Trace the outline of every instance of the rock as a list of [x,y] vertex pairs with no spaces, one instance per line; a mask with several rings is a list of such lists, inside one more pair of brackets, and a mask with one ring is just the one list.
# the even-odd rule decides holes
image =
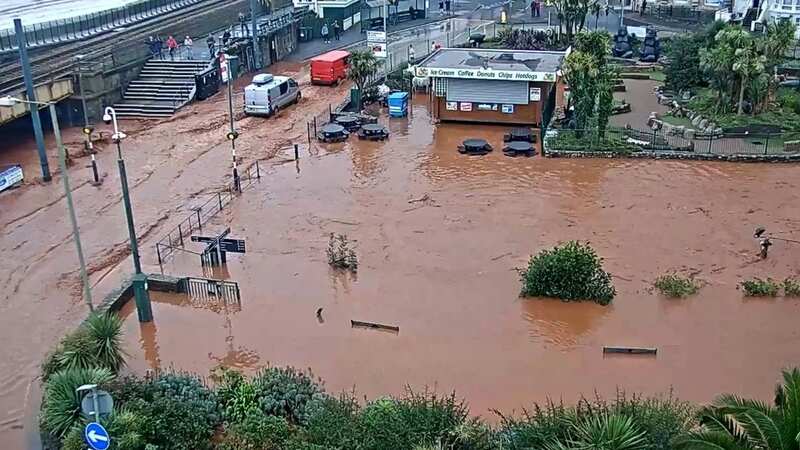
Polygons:
[[677,126],[673,128],[673,131],[675,135],[682,136],[684,135],[686,128],[687,127],[680,125],[682,126]]
[[691,140],[693,140],[695,136],[695,131],[692,129],[686,129],[683,135],[684,139]]
[[708,123],[709,123],[708,119],[703,119],[699,122],[698,127],[701,129],[705,129],[708,127]]
[[694,127],[698,127],[701,120],[703,119],[701,115],[697,114],[692,120],[692,122],[691,122]]

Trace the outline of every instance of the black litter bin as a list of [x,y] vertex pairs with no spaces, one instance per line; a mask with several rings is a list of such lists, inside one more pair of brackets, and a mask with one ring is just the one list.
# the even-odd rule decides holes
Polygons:
[[299,35],[298,40],[301,42],[307,42],[313,39],[313,28],[311,27],[299,27]]

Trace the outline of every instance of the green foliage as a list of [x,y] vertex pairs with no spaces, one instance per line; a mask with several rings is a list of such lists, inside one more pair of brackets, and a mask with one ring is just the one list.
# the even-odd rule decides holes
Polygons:
[[189,448],[199,450],[212,448],[211,438],[216,428],[221,425],[221,416],[216,395],[197,376],[175,373],[164,373],[148,379],[130,377],[108,386],[109,391],[123,409],[138,418],[119,424],[119,434],[139,435],[146,444],[156,446],[160,450],[175,450]]
[[520,50],[551,50],[564,48],[557,41],[554,33],[541,30],[526,30],[506,28],[502,28],[498,33],[498,40],[501,44],[501,48]]
[[348,240],[347,235],[337,235],[331,233],[328,247],[325,251],[330,265],[335,268],[349,270],[353,272],[357,271],[358,265],[358,260],[354,250],[352,248],[352,242]]
[[741,284],[746,296],[775,297],[779,293],[780,285],[770,278],[763,280],[759,278],[752,278],[754,279],[742,281]]
[[631,417],[615,414],[598,414],[586,418],[572,424],[570,432],[571,437],[565,443],[561,441],[554,441],[544,447],[549,450],[581,449],[586,450],[643,450],[647,447],[643,432],[637,428]]
[[50,376],[44,386],[44,395],[40,418],[40,425],[42,432],[60,440],[76,425],[80,423],[81,417],[80,398],[75,389],[85,384],[101,384],[109,382],[114,378],[114,374],[106,368],[95,368],[89,369],[77,368],[75,369],[64,369]]
[[704,84],[703,72],[700,67],[700,50],[704,44],[704,40],[696,35],[682,35],[673,38],[667,53],[668,61],[664,69],[666,77],[665,83],[668,88],[677,91]]
[[776,388],[775,406],[771,406],[761,401],[745,399],[729,394],[721,395],[709,406],[702,409],[699,414],[702,427],[676,443],[676,450],[735,449],[796,450],[800,444],[800,381],[800,369],[783,370],[783,383]]
[[239,372],[232,370],[222,368],[221,373],[216,381],[218,381],[217,392],[220,408],[226,421],[231,422],[238,422],[243,421],[253,411],[260,411],[258,399],[257,399],[255,386],[251,383]]
[[315,377],[311,371],[301,371],[291,367],[280,368],[270,367],[260,371],[251,381],[255,389],[259,407],[266,414],[282,417],[292,424],[304,424],[317,403],[321,402],[326,396],[323,389],[322,380]]
[[115,314],[94,313],[73,332],[64,337],[60,344],[46,357],[42,367],[42,377],[45,381],[53,374],[64,369],[85,369],[97,367],[107,368],[115,375],[125,364],[125,355],[122,349],[122,338],[121,334],[122,322]]
[[356,449],[362,437],[360,427],[360,408],[354,393],[344,392],[337,397],[327,397],[316,403],[310,411],[304,428],[306,437],[308,441],[326,448],[345,449]]
[[800,280],[791,278],[786,278],[783,282],[784,295],[788,297],[800,297]]
[[370,78],[374,77],[381,63],[370,50],[355,50],[351,52],[348,75],[348,78],[352,80],[360,91],[363,92],[366,84]]
[[777,92],[777,100],[781,108],[795,113],[796,114],[800,114],[800,91],[795,89],[787,88],[780,88]]
[[613,108],[613,94],[614,80],[618,75],[618,69],[607,65],[606,61],[610,50],[610,39],[608,33],[604,31],[595,32],[582,32],[577,35],[575,41],[575,48],[567,57],[564,64],[564,78],[570,89],[569,98],[570,103],[574,108],[573,118],[577,129],[587,129],[592,119],[596,120],[601,139],[603,137]]
[[285,450],[292,434],[291,428],[285,418],[265,415],[260,410],[250,410],[245,417],[226,428],[225,434],[219,449],[224,450]]
[[598,130],[578,130],[562,129],[558,131],[557,135],[547,138],[547,149],[566,151],[603,152],[626,155],[639,150],[636,145],[626,141],[618,134],[610,135],[608,131],[601,137]]
[[684,298],[696,294],[700,287],[700,284],[692,278],[683,277],[675,273],[659,276],[654,282],[654,287],[660,291],[664,296],[675,298]]
[[520,272],[523,286],[521,296],[552,297],[568,301],[581,300],[592,300],[603,305],[609,304],[616,293],[612,283],[610,274],[602,269],[602,260],[590,246],[576,241],[570,241],[565,244],[543,251],[531,258],[526,269]]
[[593,116],[596,101],[597,87],[597,79],[599,75],[599,68],[596,64],[593,56],[587,53],[574,51],[569,54],[565,60],[563,70],[564,78],[570,90],[569,95],[569,101],[574,109],[575,128],[584,129],[588,128],[589,121]]
[[611,41],[609,33],[606,30],[590,32],[589,31],[578,33],[576,36],[573,50],[581,52],[590,55],[593,59],[596,66],[601,67],[606,64],[607,57],[610,52],[611,46]]

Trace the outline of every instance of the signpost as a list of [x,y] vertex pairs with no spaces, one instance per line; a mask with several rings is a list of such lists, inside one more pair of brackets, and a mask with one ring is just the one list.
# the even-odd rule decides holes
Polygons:
[[368,46],[375,56],[379,58],[387,58],[387,38],[386,40],[387,33],[384,31],[379,31],[367,30],[367,40]]
[[23,182],[23,173],[21,165],[14,165],[0,171],[0,192]]
[[246,245],[244,239],[225,238],[230,233],[231,229],[229,227],[216,237],[198,236],[190,236],[192,242],[208,243],[201,255],[201,265],[207,265],[216,266],[226,262],[226,252],[241,253],[246,253]]
[[96,422],[92,422],[87,424],[84,431],[85,442],[94,450],[105,450],[109,448],[111,439],[105,428],[100,424]]

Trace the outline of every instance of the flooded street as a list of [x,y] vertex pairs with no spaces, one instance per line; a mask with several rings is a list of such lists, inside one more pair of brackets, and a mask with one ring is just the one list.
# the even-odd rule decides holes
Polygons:
[[[0,163],[22,163],[26,174],[26,186],[0,195],[0,250],[4,257],[0,262],[0,312],[4,341],[0,364],[0,440],[9,448],[22,448],[26,392],[39,371],[40,362],[47,351],[85,316],[86,307],[81,298],[76,257],[51,133],[47,137],[53,182],[45,185],[35,178],[40,176],[32,134],[10,129],[4,135]],[[188,213],[194,199],[205,200],[230,180],[230,144],[225,138],[227,127],[227,98],[221,93],[207,101],[192,104],[171,118],[156,122],[122,121],[119,126],[130,136],[122,143],[143,264],[146,271],[158,272],[154,242]],[[95,188],[88,183],[92,176],[88,157],[76,158],[70,172],[74,200],[96,304],[119,285],[120,280],[132,272],[116,159],[116,150],[110,141],[111,127],[102,124],[96,128],[105,138],[96,144],[100,172],[106,176],[102,186]],[[292,142],[306,141],[306,120],[328,109],[329,103],[338,103],[349,87],[346,83],[337,88],[309,86],[308,69],[299,65],[279,64],[269,68],[273,73],[294,75],[302,85],[304,97],[299,104],[270,119],[241,117],[236,123],[241,135],[236,144],[244,167],[259,159],[267,159]],[[80,129],[68,129],[63,135],[71,154],[78,155],[82,147]],[[237,80],[238,92],[249,82],[250,77]],[[235,99],[239,111],[242,98],[238,93]]]
[[[207,226],[210,235],[230,225],[233,237],[247,239],[247,255],[229,255],[227,268],[205,276],[221,276],[241,283],[241,307],[192,307],[186,297],[154,293],[154,323],[140,326],[130,303],[125,311],[128,348],[134,370],[173,367],[205,374],[219,364],[251,370],[269,364],[311,367],[333,392],[354,387],[369,397],[402,392],[404,385],[454,390],[469,401],[473,413],[488,416],[490,407],[509,412],[548,397],[572,401],[582,394],[612,394],[616,388],[653,394],[674,388],[680,398],[703,402],[724,391],[769,400],[780,369],[800,361],[800,299],[744,299],[736,284],[752,276],[777,278],[798,274],[800,252],[786,244],[775,245],[766,261],[756,259],[757,244],[751,237],[756,225],[777,230],[800,230],[800,212],[795,208],[800,177],[795,166],[642,160],[508,158],[498,151],[482,158],[458,155],[455,147],[466,137],[486,138],[498,150],[506,128],[431,124],[424,96],[419,96],[409,120],[380,118],[393,134],[385,143],[361,142],[354,137],[342,144],[302,146],[299,165],[291,161],[288,149],[278,154],[263,180]],[[589,240],[603,258],[619,292],[611,306],[518,298],[520,286],[515,268],[524,266],[530,254],[569,239]],[[650,291],[653,278],[672,270],[695,276],[706,284],[698,295],[682,300],[666,299]],[[325,254],[330,232],[343,233],[355,241],[360,265],[356,276],[329,270]],[[164,267],[166,274],[204,276],[196,255],[182,254]],[[658,357],[602,356],[603,345],[658,347]],[[398,334],[351,328],[350,319],[399,326]],[[322,307],[321,322],[314,314]]]

